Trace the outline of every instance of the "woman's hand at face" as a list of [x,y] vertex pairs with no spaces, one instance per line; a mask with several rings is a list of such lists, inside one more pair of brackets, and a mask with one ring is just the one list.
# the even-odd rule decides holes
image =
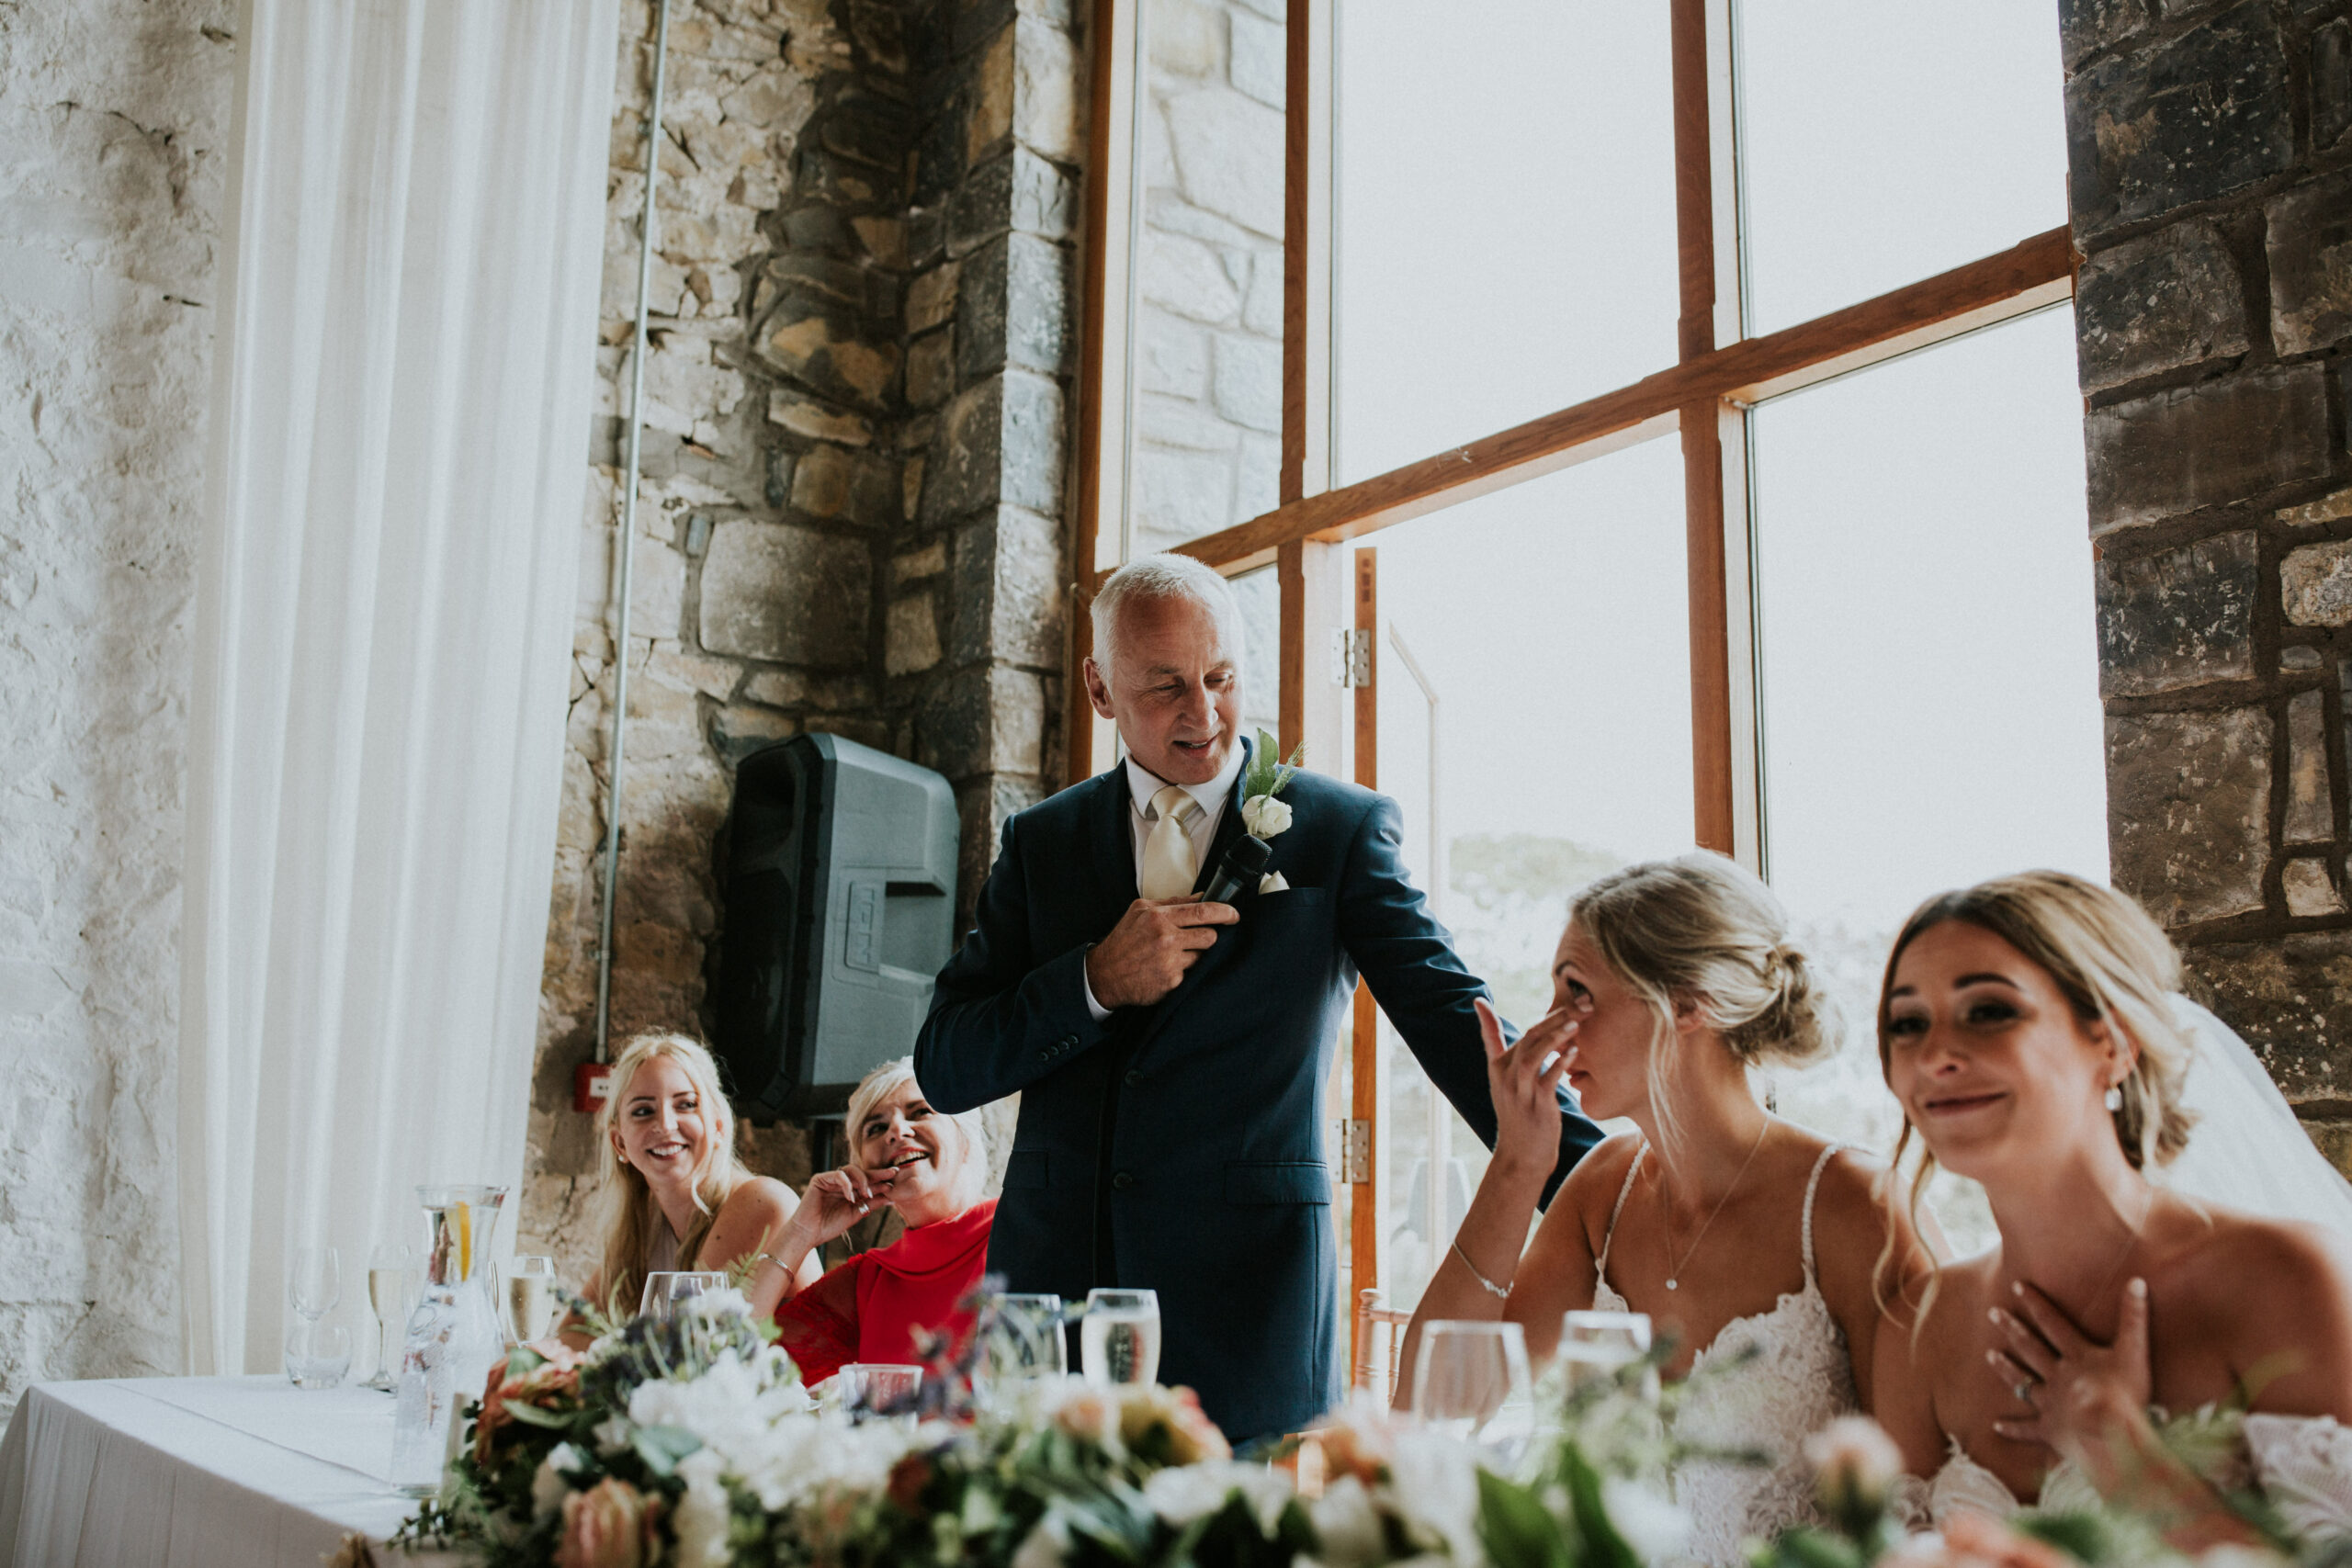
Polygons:
[[816,1175],[808,1183],[790,1223],[800,1231],[808,1247],[813,1249],[843,1235],[875,1208],[888,1202],[898,1174],[895,1168],[872,1170],[851,1165]]
[[2007,1348],[1988,1352],[1994,1373],[2025,1409],[2018,1416],[1995,1423],[1996,1433],[2014,1440],[2043,1444],[2095,1476],[2106,1468],[2099,1462],[2112,1442],[2144,1429],[2153,1392],[2148,1334],[2148,1302],[2144,1280],[2134,1279],[2126,1285],[2116,1338],[2103,1346],[2087,1337],[2052,1300],[2030,1283],[2014,1286],[2015,1313],[1993,1308],[1992,1318],[2007,1341]]
[[1557,1161],[1561,1120],[1555,1089],[1573,1060],[1577,1017],[1566,1008],[1545,1014],[1513,1043],[1505,1044],[1500,1018],[1482,998],[1476,1001],[1485,1043],[1490,1092],[1498,1120],[1496,1157],[1549,1171]]

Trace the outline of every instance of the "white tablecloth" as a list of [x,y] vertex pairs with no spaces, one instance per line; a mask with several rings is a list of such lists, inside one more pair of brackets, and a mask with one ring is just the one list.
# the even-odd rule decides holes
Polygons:
[[[341,1551],[348,1535],[379,1543],[397,1529],[416,1506],[388,1483],[394,1400],[388,1394],[354,1387],[321,1392],[296,1391],[282,1376],[61,1382],[33,1387],[19,1404],[0,1447],[0,1563],[24,1568],[165,1564],[175,1568],[314,1568]],[[433,1560],[377,1552],[376,1561],[414,1564]]]

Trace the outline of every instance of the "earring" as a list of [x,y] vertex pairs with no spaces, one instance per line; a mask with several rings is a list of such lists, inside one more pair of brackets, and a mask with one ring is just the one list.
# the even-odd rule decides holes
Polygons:
[[2123,1095],[2120,1084],[2109,1087],[2104,1099],[2105,1108],[2110,1112],[2120,1111],[2123,1104]]

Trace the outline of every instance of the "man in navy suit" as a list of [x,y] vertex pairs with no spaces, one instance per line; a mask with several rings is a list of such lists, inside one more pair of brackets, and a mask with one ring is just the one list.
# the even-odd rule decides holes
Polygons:
[[[1337,1404],[1340,1391],[1337,1263],[1320,1108],[1339,1031],[1359,973],[1431,1078],[1490,1147],[1496,1132],[1475,999],[1487,989],[1466,972],[1400,863],[1399,811],[1388,798],[1314,773],[1297,773],[1280,795],[1267,875],[1231,904],[1199,902],[1226,849],[1243,834],[1239,605],[1220,576],[1184,557],[1152,556],[1129,563],[1106,581],[1093,605],[1096,656],[1082,670],[1094,710],[1116,723],[1127,757],[1111,771],[1012,818],[978,901],[976,928],[943,972],[914,1055],[917,1078],[933,1108],[955,1113],[1020,1091],[1023,1102],[988,1259],[1012,1291],[1081,1297],[1097,1285],[1155,1289],[1163,1318],[1160,1382],[1194,1387],[1206,1411],[1237,1440],[1295,1430]],[[1559,1163],[1544,1196],[1599,1135],[1563,1090]]]

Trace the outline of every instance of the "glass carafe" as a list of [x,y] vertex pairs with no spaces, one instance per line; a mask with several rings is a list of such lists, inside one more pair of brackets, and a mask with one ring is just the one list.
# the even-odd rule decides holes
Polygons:
[[393,1483],[413,1495],[429,1495],[437,1489],[445,1463],[459,1438],[458,1403],[481,1399],[491,1367],[504,1352],[504,1340],[491,1288],[490,1258],[506,1188],[473,1185],[438,1185],[416,1189],[431,1224],[424,1283],[417,1304],[408,1319],[398,1388],[392,1469]]

